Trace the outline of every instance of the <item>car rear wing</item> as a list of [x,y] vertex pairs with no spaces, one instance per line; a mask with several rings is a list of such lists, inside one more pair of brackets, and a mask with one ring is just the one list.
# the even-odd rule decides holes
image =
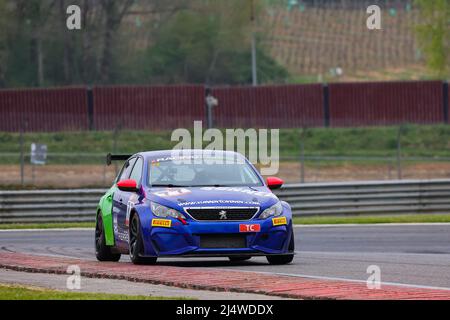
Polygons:
[[106,157],[106,163],[108,166],[111,165],[112,161],[123,161],[129,159],[132,155],[130,154],[114,155],[110,153],[108,153]]

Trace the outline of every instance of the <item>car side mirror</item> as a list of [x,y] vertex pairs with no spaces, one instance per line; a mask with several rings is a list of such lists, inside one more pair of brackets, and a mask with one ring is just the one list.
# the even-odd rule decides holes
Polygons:
[[122,180],[117,183],[117,186],[119,190],[127,192],[137,192],[138,190],[136,181],[132,179],[128,179],[126,180]]
[[272,190],[274,189],[278,189],[283,185],[284,181],[281,179],[276,177],[268,177],[267,180],[267,184],[268,188]]

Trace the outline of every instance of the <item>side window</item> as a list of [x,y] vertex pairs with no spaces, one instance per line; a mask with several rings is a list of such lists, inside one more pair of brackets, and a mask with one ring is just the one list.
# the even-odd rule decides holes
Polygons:
[[143,166],[143,162],[142,158],[138,158],[131,173],[130,178],[130,179],[134,179],[139,185],[141,178]]
[[119,182],[123,172],[126,170],[128,163],[124,163],[121,169],[116,177],[114,181],[115,181],[115,183]]
[[117,181],[119,181],[124,180],[129,178],[131,171],[135,162],[136,162],[136,158],[133,158],[131,159],[125,163],[124,168],[123,168]]

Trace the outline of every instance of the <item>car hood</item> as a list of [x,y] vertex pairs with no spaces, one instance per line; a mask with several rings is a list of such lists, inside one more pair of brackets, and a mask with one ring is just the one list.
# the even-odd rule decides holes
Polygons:
[[190,207],[259,207],[263,210],[275,204],[278,200],[277,196],[270,191],[266,186],[259,187],[194,187],[172,188],[149,188],[147,194],[147,198],[158,203],[181,211],[185,208]]

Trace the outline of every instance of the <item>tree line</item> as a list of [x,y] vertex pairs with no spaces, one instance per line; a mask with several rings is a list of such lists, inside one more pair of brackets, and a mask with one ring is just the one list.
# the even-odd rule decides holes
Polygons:
[[[180,0],[121,0],[0,0],[0,87],[15,87],[90,84],[163,84],[186,83],[229,84],[247,84],[251,82],[251,67],[250,36],[253,27],[250,17],[252,10],[260,10],[261,2],[252,5],[252,1],[232,0],[223,1],[205,0],[184,1]],[[258,70],[261,82],[285,82],[289,73],[266,53],[262,45],[258,45]],[[82,30],[67,30],[67,6],[74,4],[81,8]]]
[[[229,84],[251,84],[251,34],[256,33],[256,48],[258,79],[260,83],[285,83],[291,81],[290,73],[271,57],[269,48],[265,47],[263,39],[268,27],[259,17],[261,12],[278,1],[272,0],[115,0],[0,0],[0,88],[15,87],[40,87],[70,85],[149,84],[197,83],[210,85]],[[416,27],[419,44],[425,55],[427,64],[437,78],[447,78],[450,73],[450,0],[414,0],[415,9],[420,10],[422,23]],[[68,30],[66,23],[68,5],[78,5],[81,9],[82,30]],[[252,21],[251,16],[256,16],[256,21]]]

